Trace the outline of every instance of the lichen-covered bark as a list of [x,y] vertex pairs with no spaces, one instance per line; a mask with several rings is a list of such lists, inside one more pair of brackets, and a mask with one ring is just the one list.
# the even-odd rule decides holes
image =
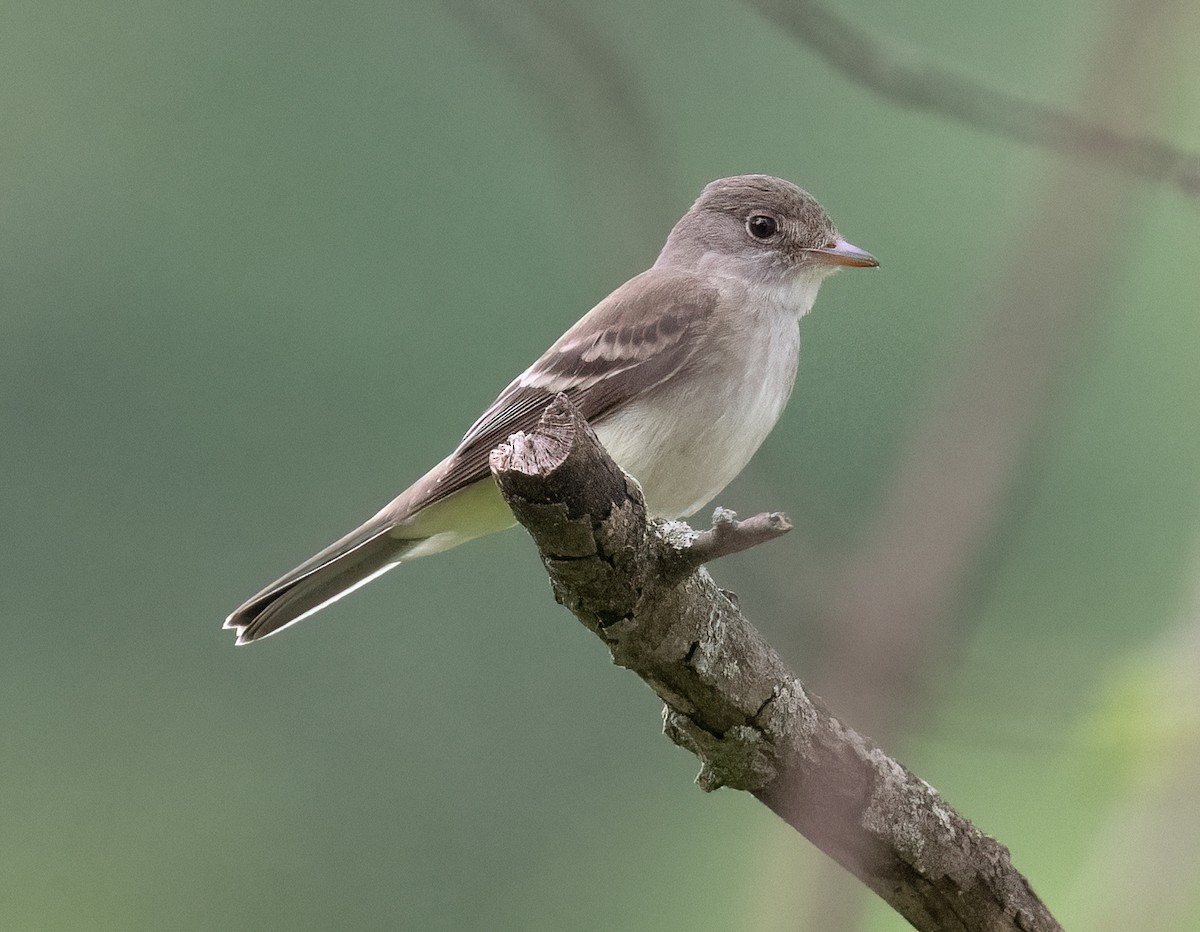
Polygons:
[[665,734],[701,759],[699,785],[708,791],[724,786],[749,791],[857,877],[921,930],[1056,930],[1060,927],[1011,863],[1007,849],[959,815],[936,791],[838,719],[802,685],[698,563],[781,534],[789,527],[781,515],[762,515],[741,524],[725,512],[712,530],[698,535],[681,522],[648,522],[639,488],[609,458],[577,411],[560,395],[531,435],[517,434],[492,454],[492,468],[505,498],[537,543],[557,598],[608,645],[614,662],[639,674],[663,700]]

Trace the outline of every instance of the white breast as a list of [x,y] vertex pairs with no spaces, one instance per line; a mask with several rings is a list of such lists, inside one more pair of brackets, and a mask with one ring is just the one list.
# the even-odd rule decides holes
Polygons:
[[651,514],[667,517],[689,516],[711,501],[746,465],[780,417],[794,384],[799,350],[798,318],[810,308],[819,282],[811,282],[811,288],[790,287],[786,292],[748,294],[743,290],[726,318],[715,327],[698,357],[703,363],[682,373],[594,425],[600,440],[621,467],[640,481]]

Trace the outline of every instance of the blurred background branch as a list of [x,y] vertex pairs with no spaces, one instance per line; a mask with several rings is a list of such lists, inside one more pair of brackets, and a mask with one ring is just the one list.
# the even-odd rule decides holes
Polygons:
[[[1116,168],[1132,176],[1176,186],[1189,197],[1200,197],[1200,152],[1186,151],[1163,141],[995,89],[935,64],[926,53],[880,39],[845,16],[811,0],[745,0],[750,5],[842,73],[893,104],[959,120],[971,126]],[[1135,21],[1143,14],[1151,23],[1162,11],[1152,0],[1129,7],[1139,15],[1125,19],[1139,33],[1144,26]]]
[[[555,0],[520,0],[514,3],[485,0],[450,0],[445,4],[487,52],[496,54],[508,75],[526,91],[557,139],[567,146],[571,181],[587,196],[581,212],[590,220],[588,239],[610,241],[636,264],[663,239],[654,218],[668,229],[677,211],[661,130],[632,77],[636,71],[606,30],[593,23],[591,5]],[[627,223],[630,216],[646,218],[641,224]],[[593,170],[598,163],[604,166],[603,174]],[[619,177],[620,185],[606,183]]]
[[[1137,195],[1120,177],[1069,163],[1048,164],[1048,173],[1022,205],[1020,219],[998,259],[999,271],[977,296],[983,310],[981,332],[931,388],[929,409],[908,440],[883,505],[835,583],[828,625],[837,639],[833,663],[883,690],[858,692],[851,703],[868,702],[875,708],[856,710],[883,732],[914,708],[911,678],[923,682],[926,668],[941,663],[951,645],[941,637],[948,611],[975,569],[983,547],[1011,513],[1005,506],[1008,491],[1021,473],[1038,429],[1052,430],[1063,377],[1073,371],[1079,347],[1086,345],[1090,332],[1102,327],[1103,292],[1114,285],[1108,271],[1128,241]],[[1171,56],[1162,54],[1163,41],[1179,26],[1177,0],[1119,0],[1111,5],[1108,28],[1095,48],[1079,104],[1135,126],[1154,123],[1153,103],[1174,75]]]

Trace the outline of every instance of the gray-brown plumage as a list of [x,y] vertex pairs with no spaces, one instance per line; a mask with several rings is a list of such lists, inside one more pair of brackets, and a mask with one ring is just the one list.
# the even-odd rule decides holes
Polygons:
[[845,242],[815,199],[789,181],[752,174],[714,181],[672,230],[656,264],[617,289],[564,334],[533,365],[507,387],[464,436],[455,451],[364,524],[255,595],[229,616],[224,625],[237,631],[239,644],[259,639],[301,619],[404,560],[434,553],[514,523],[488,472],[489,452],[514,432],[531,429],[556,393],[565,392],[593,427],[614,459],[641,483],[651,513],[671,517],[688,515],[710,500],[740,471],[775,423],[792,389],[799,349],[798,321],[811,307],[821,280],[841,266],[875,266],[875,258]]

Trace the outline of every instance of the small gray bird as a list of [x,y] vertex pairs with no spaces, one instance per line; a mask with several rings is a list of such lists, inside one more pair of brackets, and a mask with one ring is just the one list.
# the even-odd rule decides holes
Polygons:
[[714,180],[674,227],[654,265],[615,290],[574,325],[500,395],[467,432],[454,451],[368,521],[250,598],[225,620],[242,645],[279,631],[360,587],[401,562],[436,553],[515,524],[489,471],[489,452],[516,431],[530,430],[557,393],[565,393],[582,413],[616,462],[640,483],[651,515],[684,518],[708,503],[740,472],[777,422],[794,385],[800,342],[797,323],[812,307],[822,280],[841,267],[876,267],[876,258],[843,240],[818,201],[786,180],[758,174]]

